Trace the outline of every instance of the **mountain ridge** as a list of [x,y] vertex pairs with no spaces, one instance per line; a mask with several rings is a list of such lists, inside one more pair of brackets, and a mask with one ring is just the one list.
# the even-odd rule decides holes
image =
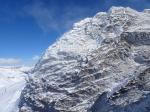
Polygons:
[[[25,88],[22,92],[21,99],[19,107],[21,112],[83,112],[111,112],[109,111],[118,112],[148,112],[150,105],[149,95],[150,89],[149,78],[146,78],[149,76],[150,48],[150,43],[149,45],[150,37],[149,33],[150,31],[150,16],[148,8],[142,12],[138,12],[130,8],[117,7],[113,7],[107,12],[102,12],[98,13],[92,18],[87,18],[75,24],[71,30],[63,35],[59,40],[48,48],[43,56],[36,65],[33,71],[33,76],[28,82]],[[148,99],[139,100],[144,96],[148,98]],[[133,106],[133,110],[129,109]],[[141,105],[145,105],[142,108]],[[105,102],[102,104],[103,100]],[[138,105],[140,108],[139,110]]]

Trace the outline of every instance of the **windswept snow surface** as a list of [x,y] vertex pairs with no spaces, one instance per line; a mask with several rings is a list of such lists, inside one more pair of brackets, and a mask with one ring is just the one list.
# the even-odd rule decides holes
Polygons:
[[17,112],[18,110],[18,103],[21,92],[25,85],[25,80],[26,74],[23,73],[24,70],[28,70],[27,69],[26,67],[21,68],[19,67],[20,68],[8,67],[0,67],[0,112]]

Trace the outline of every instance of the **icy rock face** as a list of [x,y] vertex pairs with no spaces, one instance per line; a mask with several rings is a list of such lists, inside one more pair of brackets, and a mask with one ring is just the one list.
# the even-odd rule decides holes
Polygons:
[[116,7],[112,7],[107,13],[103,12],[98,13],[92,18],[88,18],[79,22],[79,23],[74,24],[73,29],[66,33],[55,43],[47,49],[45,53],[36,65],[33,71],[34,76],[29,79],[25,88],[22,92],[21,99],[19,107],[21,112],[149,112],[150,110],[150,40],[150,14],[146,12],[138,12],[130,8]]
[[131,44],[133,44],[137,46],[142,45],[150,45],[150,32],[126,32],[121,34],[122,39],[126,41]]

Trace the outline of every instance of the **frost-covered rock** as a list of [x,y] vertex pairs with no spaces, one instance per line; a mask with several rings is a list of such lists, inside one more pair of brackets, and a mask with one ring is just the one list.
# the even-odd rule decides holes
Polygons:
[[150,15],[148,11],[138,12],[130,8],[117,7],[113,7],[107,12],[101,12],[97,14],[92,18],[88,18],[74,24],[73,29],[66,33],[55,43],[49,47],[36,65],[33,71],[32,70],[33,77],[30,77],[25,88],[22,92],[21,99],[19,107],[21,112],[150,112],[150,77],[149,79],[150,72],[150,43]]

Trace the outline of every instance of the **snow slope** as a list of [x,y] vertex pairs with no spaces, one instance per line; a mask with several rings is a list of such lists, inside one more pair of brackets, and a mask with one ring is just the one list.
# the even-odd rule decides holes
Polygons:
[[0,67],[0,111],[3,112],[17,112],[18,110],[18,103],[21,92],[25,85],[25,81],[26,73],[25,75],[22,71],[29,69],[25,67],[23,68],[5,67]]

